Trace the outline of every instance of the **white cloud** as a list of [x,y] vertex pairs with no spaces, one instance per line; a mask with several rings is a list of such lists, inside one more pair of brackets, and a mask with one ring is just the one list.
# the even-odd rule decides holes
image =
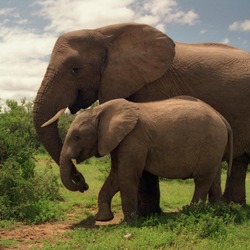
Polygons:
[[146,15],[138,17],[133,21],[140,23],[151,24],[149,25],[155,26],[159,24],[160,22],[160,17],[159,17],[152,15]]
[[134,21],[137,22],[145,23],[162,28],[166,23],[174,23],[190,25],[194,25],[199,19],[199,15],[194,10],[184,11],[179,8],[176,0],[149,0],[145,1],[127,0],[106,0],[105,2],[102,0],[91,0],[93,1],[85,0],[61,0],[59,1],[46,0],[37,2],[42,8],[40,14],[43,18],[47,19],[51,22],[45,27],[45,30],[50,31],[63,32],[71,30],[89,28],[95,28],[115,23],[128,22]]
[[1,9],[0,10],[0,16],[7,16],[15,12],[15,9],[13,8],[3,8]]
[[185,24],[193,25],[196,24],[199,18],[199,15],[193,10],[188,11],[187,13],[183,13],[183,14],[182,18],[183,17],[180,23]]
[[207,30],[206,29],[202,29],[200,32],[200,34],[206,34],[207,32]]
[[193,10],[191,10],[187,12],[182,11],[178,10],[179,11],[175,11],[168,14],[170,15],[166,15],[165,21],[168,23],[174,23],[185,24],[192,25],[196,24],[199,18],[199,15]]
[[19,14],[15,8],[3,8],[1,9],[0,10],[0,17],[5,18],[2,22],[2,23],[6,25],[7,24],[23,24],[27,22],[29,20],[21,18]]
[[42,6],[41,15],[46,19],[50,20],[50,24],[45,27],[45,30],[51,30],[59,32],[63,32],[72,30],[77,29],[92,28],[96,28],[102,26],[110,24],[131,21],[135,13],[127,6],[133,2],[133,0],[91,0],[93,1],[85,0],[64,0],[56,1],[46,0],[44,1],[39,1],[38,4]]
[[[42,0],[44,1],[36,0],[30,5],[25,5],[26,11],[21,11],[17,7],[0,9],[1,26],[0,27],[0,49],[1,53],[0,62],[0,99],[20,99],[24,97],[30,100],[34,99],[36,92],[40,85],[47,66],[49,57],[58,34],[76,29],[95,28],[111,24],[134,21],[135,22],[146,23],[155,27],[164,32],[166,23],[173,23],[189,25],[195,24],[199,20],[199,15],[193,10],[189,10],[185,11],[180,8],[176,0],[104,0]],[[40,28],[35,27],[33,22],[38,22]],[[31,11],[27,15],[27,10]]]
[[225,38],[220,42],[222,43],[227,44],[231,43],[230,42],[229,38]]
[[165,29],[164,24],[158,24],[154,27],[163,32],[165,32]]
[[160,0],[152,0],[154,1],[149,1],[144,4],[144,9],[152,13],[152,14],[161,16],[172,12],[174,7],[178,6],[177,5],[177,2],[174,0],[168,0],[164,1]]
[[242,31],[247,32],[245,31],[250,31],[250,20],[248,19],[245,20],[240,22],[237,22],[237,21],[233,23],[229,26],[229,30],[234,31]]
[[149,0],[144,3],[135,5],[135,16],[134,21],[139,22],[143,22],[152,25],[156,27],[160,27],[163,32],[165,24],[170,23],[175,23],[185,25],[193,25],[197,23],[199,19],[199,15],[192,9],[186,12],[180,9],[176,0],[164,0],[166,1],[158,0]]
[[5,99],[11,98],[12,99],[19,99],[26,97],[30,100],[34,98],[35,94],[45,72],[47,65],[47,61],[43,60],[45,56],[50,54],[56,38],[54,36],[47,34],[40,35],[28,30],[24,30],[17,28],[16,29],[4,27],[0,29],[0,49],[1,53],[0,62],[0,98]]

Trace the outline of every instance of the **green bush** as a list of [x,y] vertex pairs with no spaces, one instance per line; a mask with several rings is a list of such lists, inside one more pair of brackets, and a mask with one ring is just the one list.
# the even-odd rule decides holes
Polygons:
[[53,175],[51,170],[47,168],[45,173],[35,173],[35,161],[34,156],[39,145],[33,126],[32,111],[32,103],[26,103],[25,99],[19,105],[17,102],[8,100],[4,112],[0,113],[0,220],[12,219],[22,221],[37,223],[55,219],[58,210],[52,202],[56,202],[60,199],[58,179]]
[[42,200],[43,199],[40,199],[35,202],[32,202],[28,204],[27,205],[20,213],[20,218],[22,218],[25,222],[35,224],[41,223],[49,221],[55,221],[59,219],[60,219],[62,214],[60,213],[61,209],[60,205],[58,203],[52,202],[46,199]]
[[34,173],[34,176],[25,178],[17,171],[17,165],[7,162],[1,167],[0,186],[0,220],[7,219],[14,219],[18,221],[23,221],[31,223],[39,223],[59,219],[61,215],[58,208],[58,201],[62,199],[59,190],[59,183],[57,179],[50,169],[46,169],[46,173]]
[[63,142],[64,140],[68,130],[76,115],[70,115],[66,113],[62,115],[59,120],[58,125],[59,132],[60,136],[62,139]]

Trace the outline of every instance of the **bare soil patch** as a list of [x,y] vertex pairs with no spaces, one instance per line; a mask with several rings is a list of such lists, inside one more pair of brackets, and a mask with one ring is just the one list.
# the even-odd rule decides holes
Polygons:
[[50,240],[54,238],[56,236],[62,234],[66,231],[71,229],[70,225],[62,223],[49,223],[38,225],[21,225],[16,228],[12,230],[0,230],[0,239],[3,240],[3,239],[8,240],[12,240],[16,242],[15,247],[11,247],[7,249],[28,249],[35,246],[37,247],[41,247],[42,249],[42,241],[46,239],[46,240]]
[[[26,225],[20,224],[14,229],[8,230],[10,229],[0,229],[0,241],[6,240],[13,241],[13,246],[4,248],[0,246],[0,250],[6,249],[11,250],[17,249],[20,250],[25,250],[29,249],[33,247],[42,248],[44,241],[51,242],[56,242],[56,238],[57,239],[61,237],[68,231],[81,227],[87,229],[97,228],[97,227],[101,226],[119,224],[121,221],[121,214],[120,216],[116,214],[116,218],[111,221],[107,222],[95,222],[93,215],[79,221],[79,213],[78,212],[72,213],[67,214],[66,219],[62,222],[47,223],[38,225]],[[94,215],[95,211],[90,212]]]

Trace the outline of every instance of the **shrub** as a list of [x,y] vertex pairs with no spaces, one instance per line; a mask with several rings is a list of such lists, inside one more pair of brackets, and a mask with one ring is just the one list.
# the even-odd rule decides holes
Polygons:
[[6,101],[6,107],[3,113],[0,113],[0,220],[12,219],[36,223],[48,220],[55,219],[55,214],[57,210],[50,203],[59,200],[59,185],[57,179],[48,168],[45,173],[39,174],[35,172],[35,163],[34,154],[39,146],[33,126],[32,113],[32,105],[24,100],[20,105],[14,101]]

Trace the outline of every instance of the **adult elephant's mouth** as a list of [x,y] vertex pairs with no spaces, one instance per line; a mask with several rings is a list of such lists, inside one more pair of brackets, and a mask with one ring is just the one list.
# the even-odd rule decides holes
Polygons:
[[[79,110],[83,108],[84,110],[86,107],[82,106],[80,102],[81,101],[77,101],[71,106],[67,108],[70,110],[71,114],[76,114]],[[77,100],[79,100],[78,98]],[[90,106],[86,106],[88,107]]]
[[79,90],[77,94],[77,96],[76,100],[73,105],[69,106],[69,111],[70,109],[71,114],[76,114],[80,109],[84,109],[88,108],[94,103],[98,100],[98,91],[90,90],[85,91]]
[[58,120],[63,113],[64,113],[67,108],[70,110],[71,114],[75,114],[81,109],[85,109],[91,106],[97,99],[98,98],[97,93],[96,93],[93,91],[86,92],[84,96],[83,93],[80,89],[77,94],[76,101],[71,105],[67,107],[65,107],[60,110],[50,119],[41,126],[43,127],[47,126]]
[[71,113],[72,114],[76,114],[81,108],[85,108],[86,107],[82,107],[82,103],[83,97],[81,92],[80,89],[77,93],[77,97],[76,100],[73,105],[72,105],[68,107]]

